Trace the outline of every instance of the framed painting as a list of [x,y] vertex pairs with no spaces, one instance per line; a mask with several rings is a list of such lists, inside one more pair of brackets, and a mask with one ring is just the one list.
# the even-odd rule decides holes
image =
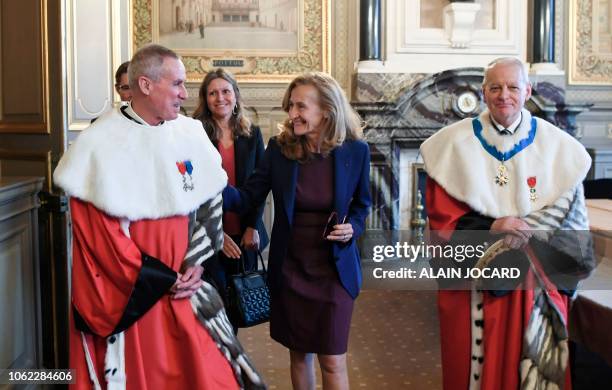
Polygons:
[[182,56],[189,81],[200,81],[207,71],[220,67],[225,68],[237,76],[239,81],[254,82],[288,82],[297,74],[311,70],[330,71],[330,6],[331,0],[133,0],[132,31],[134,51],[146,44],[153,42],[169,47]]
[[569,31],[568,80],[569,84],[586,85],[612,85],[612,0],[570,0],[569,13],[570,26]]

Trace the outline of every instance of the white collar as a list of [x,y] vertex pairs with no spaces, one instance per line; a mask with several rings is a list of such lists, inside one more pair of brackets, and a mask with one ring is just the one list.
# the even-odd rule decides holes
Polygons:
[[491,113],[490,118],[496,129],[500,132],[502,131],[500,130],[506,130],[513,134],[519,126],[520,125],[523,118],[522,111],[519,116],[510,126],[506,127],[502,125],[494,118],[492,114]]
[[154,127],[163,125],[166,121],[161,121],[157,124],[155,125],[151,125],[146,122],[143,118],[136,113],[132,106],[132,101],[128,102],[124,109],[126,114],[132,118],[134,120],[140,124],[143,125]]
[[[500,162],[487,152],[475,134],[471,117],[439,130],[422,144],[420,149],[427,174],[439,184],[452,197],[467,204],[474,210],[486,216],[497,218],[508,216],[525,216],[531,212],[552,204],[561,196],[581,183],[589,169],[591,160],[584,147],[570,135],[541,119],[535,117],[536,127],[535,138],[531,144],[504,163],[509,177],[509,183],[502,187],[494,183]],[[482,136],[488,144],[496,147],[499,151],[506,152],[527,136],[531,126],[532,116],[525,109],[522,113],[523,120],[515,134],[508,136],[501,136],[492,126],[488,111],[483,112],[478,118],[482,125]],[[536,181],[534,189],[537,196],[535,201],[531,200],[531,181]]]

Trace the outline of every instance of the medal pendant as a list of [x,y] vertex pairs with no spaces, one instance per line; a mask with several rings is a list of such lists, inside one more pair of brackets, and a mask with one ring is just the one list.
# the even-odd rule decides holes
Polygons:
[[507,173],[507,169],[503,163],[503,162],[498,166],[497,170],[497,174],[495,180],[496,184],[500,186],[504,186],[505,185],[509,182],[509,178]]
[[193,181],[190,175],[189,176],[189,181],[183,174],[183,190],[186,192],[192,191],[194,188]]
[[530,190],[529,199],[533,202],[535,202],[538,198],[538,196],[536,192],[536,185],[537,181],[535,176],[527,178],[527,183]]
[[183,189],[185,192],[192,191],[194,188],[193,179],[191,175],[193,171],[193,166],[190,160],[186,160],[184,161],[177,161],[176,164],[178,170],[182,177],[183,185]]

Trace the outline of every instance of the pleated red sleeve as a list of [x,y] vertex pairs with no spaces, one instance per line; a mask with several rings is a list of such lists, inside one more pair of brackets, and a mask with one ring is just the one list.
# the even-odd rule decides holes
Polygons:
[[[429,177],[427,177],[426,188],[426,206],[429,223],[431,230],[444,231],[452,232],[455,228],[459,219],[471,210],[468,205],[453,198],[437,183]],[[447,239],[450,237],[443,237]]]
[[[470,326],[470,296],[469,291],[439,290],[438,295],[438,313],[440,321],[441,352],[443,376],[443,389],[465,389],[469,388],[471,335]],[[449,240],[460,218],[471,210],[467,205],[453,198],[437,183],[428,176],[426,186],[426,207],[429,220],[430,229],[438,234],[438,238],[442,240]]]
[[70,204],[73,229],[72,304],[93,333],[103,336],[110,334],[117,325],[123,314],[142,266],[142,254],[133,241],[124,234],[121,228],[119,219],[109,216],[89,203],[73,198]]

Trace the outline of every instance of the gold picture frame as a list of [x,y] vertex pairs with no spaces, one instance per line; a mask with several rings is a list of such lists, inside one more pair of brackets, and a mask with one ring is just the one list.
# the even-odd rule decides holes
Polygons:
[[[295,47],[280,49],[271,48],[227,47],[219,47],[218,40],[212,43],[218,47],[208,47],[194,48],[192,42],[190,48],[186,38],[182,42],[180,35],[175,33],[173,39],[165,39],[164,33],[160,33],[160,24],[168,22],[168,3],[174,4],[174,0],[134,0],[132,12],[132,39],[134,51],[148,43],[159,43],[169,47],[181,55],[186,68],[188,82],[199,82],[208,71],[218,67],[223,67],[232,72],[240,82],[288,83],[299,73],[315,70],[327,72],[331,71],[331,0],[294,0],[297,24],[295,31],[297,41]],[[175,18],[169,23],[174,23],[176,31],[185,30],[185,36],[190,35],[193,43],[193,34],[200,36],[199,26],[191,25],[185,28],[177,16],[178,12],[171,8]],[[211,7],[223,5],[224,1],[212,0],[199,0]],[[236,24],[248,27],[260,22],[258,15],[256,20],[250,15],[251,21]],[[204,29],[204,35],[213,31],[208,23]],[[231,28],[227,28],[224,37],[229,37],[232,33]],[[221,17],[217,15],[214,26],[218,27]],[[282,24],[276,30],[283,31],[287,29]],[[207,17],[198,15],[199,21]],[[162,22],[160,15],[164,18]]]
[[[608,86],[612,85],[612,33],[610,12],[603,12],[600,1],[584,0],[570,0],[569,11],[569,35],[568,76],[568,83],[575,85],[595,85]],[[612,6],[612,0],[607,0],[608,11]]]

